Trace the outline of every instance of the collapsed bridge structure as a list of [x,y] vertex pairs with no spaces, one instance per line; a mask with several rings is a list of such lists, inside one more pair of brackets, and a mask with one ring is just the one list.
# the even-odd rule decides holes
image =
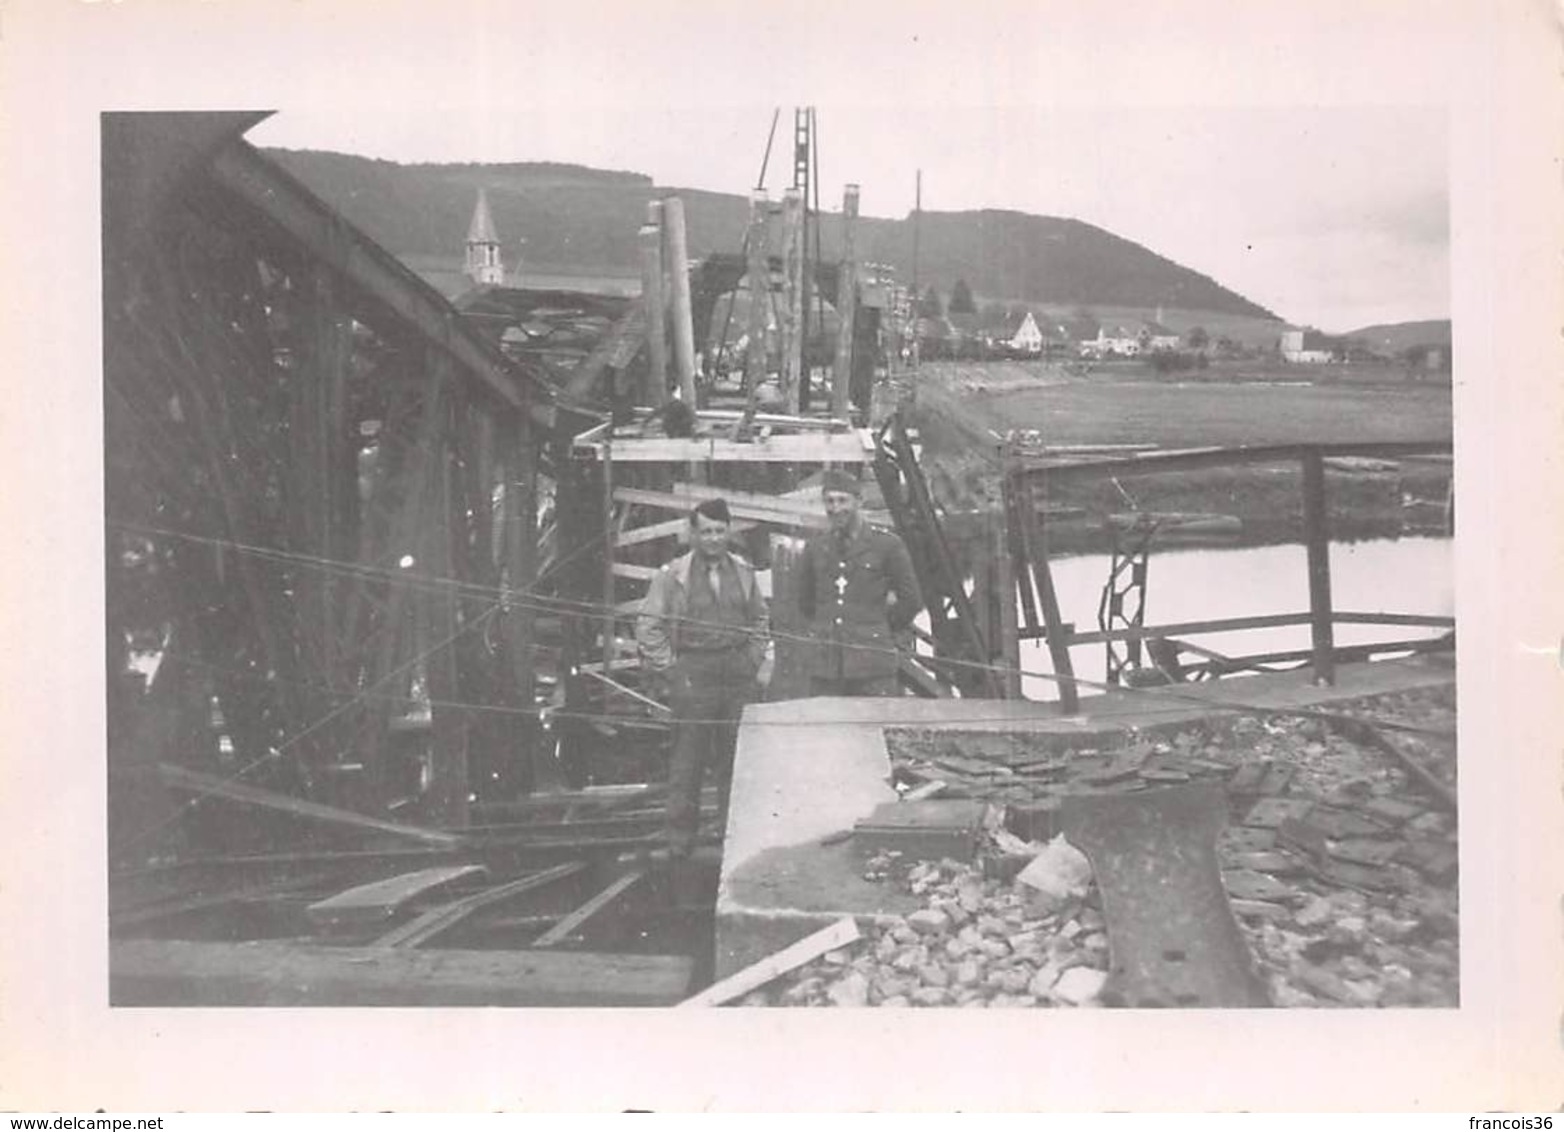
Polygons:
[[[641,684],[630,619],[700,498],[723,495],[751,554],[769,570],[780,656],[772,700],[801,694],[789,576],[800,534],[825,525],[814,473],[836,466],[871,472],[881,499],[870,519],[894,527],[908,544],[929,609],[900,667],[904,689],[928,700],[918,718],[966,718],[974,701],[1021,700],[1020,639],[1046,641],[1067,712],[1076,708],[1068,647],[1082,639],[1053,606],[1035,471],[1016,462],[980,553],[956,549],[919,463],[915,430],[876,398],[881,341],[897,336],[895,296],[852,258],[857,186],[847,187],[841,261],[809,256],[809,162],[776,205],[757,189],[742,252],[690,263],[678,198],[652,202],[641,235],[642,289],[636,298],[482,285],[452,304],[242,138],[258,114],[104,115],[104,371],[111,974],[116,1003],[662,1004],[734,965],[753,939],[713,955],[715,867],[690,890],[640,860],[662,816],[657,771],[669,713]],[[736,804],[723,886],[774,831]],[[1331,662],[1329,588],[1316,585],[1310,561],[1315,664]],[[745,754],[772,748],[770,704],[747,717],[739,778],[742,803]],[[1157,634],[1137,621],[1089,639],[1138,643]],[[1033,721],[1057,709],[1016,702],[1005,717]]]

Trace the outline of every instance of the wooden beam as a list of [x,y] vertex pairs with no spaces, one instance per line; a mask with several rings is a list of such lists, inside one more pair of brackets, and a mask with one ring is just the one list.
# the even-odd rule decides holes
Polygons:
[[110,1002],[114,1006],[397,1006],[588,1007],[676,1005],[688,991],[694,960],[685,956],[628,955],[557,951],[461,951],[364,949],[269,940],[235,943],[147,940],[111,942],[109,954]]
[[587,867],[584,861],[571,861],[480,892],[427,911],[413,920],[396,928],[375,941],[374,948],[401,949],[416,948],[449,930],[477,911],[575,875]]
[[737,518],[779,526],[824,529],[829,525],[823,511],[815,514],[786,505],[773,505],[776,501],[768,497],[725,492],[720,489],[701,486],[699,491],[689,490],[697,485],[675,485],[674,492],[658,492],[647,489],[619,488],[615,493],[616,500],[663,508],[687,514],[703,499],[721,495],[728,500],[731,513]]
[[856,310],[856,293],[855,224],[859,209],[859,185],[849,184],[845,186],[842,216],[843,250],[835,299],[839,322],[838,338],[833,369],[830,401],[832,414],[839,417],[848,415],[850,408],[850,394],[853,352],[853,332]]
[[1386,458],[1450,453],[1453,444],[1448,440],[1419,440],[1419,441],[1301,445],[1245,446],[1229,448],[1206,448],[1168,452],[1153,452],[1138,456],[1024,467],[1021,475],[1029,477],[1045,474],[1056,483],[1111,474],[1117,475],[1150,474],[1171,471],[1187,471],[1252,463],[1289,463],[1301,460],[1307,451],[1317,452],[1322,458],[1365,455]]
[[[537,449],[530,435],[530,421],[522,414],[512,413],[501,416],[499,423],[503,473],[503,546],[507,607],[505,613],[505,638],[510,670],[510,704],[529,712],[536,706],[536,668],[533,651],[537,636],[536,604],[526,596],[510,601],[510,595],[529,595],[537,580],[538,534],[536,524],[537,498]],[[535,787],[538,777],[538,730],[536,716],[522,715],[516,729],[521,765],[520,779],[524,789]]]
[[638,238],[641,259],[642,293],[647,333],[648,369],[642,395],[643,402],[655,408],[664,405],[668,399],[665,278],[661,247],[662,236],[660,225],[649,223],[639,229]]
[[[462,630],[456,585],[446,584],[426,588],[412,595],[416,619],[422,631],[417,643],[423,655],[431,711],[432,759],[428,797],[431,808],[445,826],[462,827],[468,822],[470,720],[461,691],[456,642]],[[459,582],[463,556],[457,553],[457,541],[465,532],[465,522],[454,496],[451,441],[453,408],[442,411],[440,427],[429,455],[426,505],[423,513],[421,559],[429,576]],[[429,363],[432,376],[441,386],[448,385],[450,361],[430,350]]]
[[802,377],[804,313],[804,205],[800,190],[796,188],[785,189],[782,207],[783,307],[779,321],[782,331],[781,391],[787,411],[795,413],[800,412]]
[[566,388],[567,395],[578,400],[597,399],[607,401],[612,397],[612,390],[606,396],[596,388],[604,373],[625,369],[646,340],[648,328],[644,300],[637,297],[613,324],[587,355],[570,373]]
[[394,835],[438,847],[455,848],[465,845],[465,840],[456,834],[383,820],[240,783],[162,762],[157,768],[166,785],[173,789],[283,813],[305,820],[321,822],[341,828]]
[[[841,465],[861,465],[874,456],[872,442],[856,431],[847,433],[823,433],[799,435],[775,435],[746,442],[724,437],[672,438],[668,437],[618,438],[612,441],[612,459],[619,463],[636,462],[676,463],[705,461],[740,463],[829,463]],[[575,445],[576,451],[593,451],[602,461],[608,458],[605,443]]]
[[769,202],[765,188],[757,188],[752,193],[750,221],[746,243],[749,310],[747,331],[748,339],[744,370],[744,387],[747,410],[753,410],[759,386],[766,376],[768,355],[767,346],[767,330],[770,305],[770,283],[768,227]]
[[1021,518],[1022,539],[1037,595],[1058,691],[1061,710],[1067,715],[1074,715],[1079,709],[1079,693],[1074,679],[1073,664],[1070,654],[1071,634],[1063,622],[1053,581],[1043,521],[1031,503],[1029,484],[1022,483],[1025,495]]
[[552,389],[543,379],[515,366],[459,315],[441,295],[384,249],[360,232],[300,183],[245,142],[237,140],[217,154],[209,168],[216,184],[261,214],[434,347],[449,355],[486,393],[513,408],[523,408],[545,428],[553,426]]
[[413,900],[447,889],[460,881],[484,875],[487,871],[483,865],[467,864],[429,868],[386,878],[353,887],[309,905],[305,913],[314,925],[324,928],[363,928],[389,919]]
[[663,226],[665,266],[669,281],[669,305],[673,323],[673,360],[682,400],[693,410],[697,404],[695,381],[695,349],[693,333],[687,237],[683,201],[675,196],[663,200]]
[[861,937],[856,921],[851,917],[844,918],[743,969],[678,1004],[679,1008],[719,1006],[754,990],[830,951],[847,946]]
[[1314,683],[1321,685],[1334,684],[1333,630],[1329,548],[1328,511],[1323,460],[1319,450],[1311,450],[1302,456],[1302,478],[1304,533],[1307,562],[1312,644],[1314,655]]
[[535,948],[552,947],[576,932],[590,919],[643,879],[646,873],[639,871],[633,871],[618,878],[535,940],[531,946]]

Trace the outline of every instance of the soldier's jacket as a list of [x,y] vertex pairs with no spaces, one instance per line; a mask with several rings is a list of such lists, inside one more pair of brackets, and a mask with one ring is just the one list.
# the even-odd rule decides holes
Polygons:
[[923,606],[909,554],[901,539],[892,533],[876,530],[861,521],[843,547],[832,530],[809,539],[801,559],[797,589],[799,609],[815,637],[809,665],[810,675],[834,679],[863,679],[893,675],[899,668],[894,636],[909,626]]

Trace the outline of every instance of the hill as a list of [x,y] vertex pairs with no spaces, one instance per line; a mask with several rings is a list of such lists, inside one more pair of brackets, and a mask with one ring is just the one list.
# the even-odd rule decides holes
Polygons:
[[1362,340],[1378,353],[1394,356],[1413,346],[1434,345],[1450,346],[1452,339],[1452,324],[1450,319],[1416,321],[1391,324],[1377,324],[1352,331],[1343,337]]
[[[643,174],[554,163],[408,165],[336,153],[273,149],[268,154],[380,243],[410,261],[460,255],[478,186],[485,188],[508,263],[521,252],[531,267],[633,272],[638,262],[636,237],[649,199],[674,191],[685,201],[691,256],[739,250],[749,207],[743,195],[657,186]],[[1081,221],[1002,210],[923,213],[920,221],[918,277],[946,295],[959,277],[980,297],[1024,302],[1202,310],[1268,320],[1277,316],[1233,291],[1146,248]],[[892,265],[903,281],[912,278],[913,220],[863,217],[856,230],[859,259]],[[828,259],[839,253],[840,217],[826,213],[821,222],[821,251]]]

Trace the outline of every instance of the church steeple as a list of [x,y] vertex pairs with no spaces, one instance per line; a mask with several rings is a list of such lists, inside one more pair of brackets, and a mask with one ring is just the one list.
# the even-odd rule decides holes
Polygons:
[[478,285],[503,285],[505,272],[500,252],[500,242],[494,225],[485,190],[480,188],[466,240],[466,260],[465,273]]

